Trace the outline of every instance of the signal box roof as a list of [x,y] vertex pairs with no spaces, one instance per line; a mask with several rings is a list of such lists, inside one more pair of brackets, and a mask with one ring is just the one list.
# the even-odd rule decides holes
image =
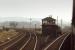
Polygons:
[[41,20],[45,21],[43,20],[50,21],[55,21],[57,20],[51,17],[47,17]]

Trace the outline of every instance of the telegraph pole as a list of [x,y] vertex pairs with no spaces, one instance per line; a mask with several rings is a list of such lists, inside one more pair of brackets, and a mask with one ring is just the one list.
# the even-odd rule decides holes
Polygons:
[[35,25],[35,34],[36,32],[36,23]]
[[57,17],[57,26],[58,24],[58,15]]
[[30,17],[30,32],[31,30],[31,21],[32,19],[30,15]]
[[61,20],[61,30],[62,28],[62,18]]

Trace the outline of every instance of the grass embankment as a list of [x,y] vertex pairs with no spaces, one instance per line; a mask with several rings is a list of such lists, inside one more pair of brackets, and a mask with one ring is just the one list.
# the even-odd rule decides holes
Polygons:
[[3,42],[10,39],[18,34],[19,33],[14,30],[10,29],[9,31],[4,31],[0,32],[0,42]]

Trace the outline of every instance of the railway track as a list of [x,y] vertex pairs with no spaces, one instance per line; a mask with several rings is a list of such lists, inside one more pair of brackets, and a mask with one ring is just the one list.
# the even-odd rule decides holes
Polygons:
[[28,40],[26,42],[19,50],[23,50],[23,48],[27,45],[31,38],[31,33],[30,36]]
[[0,44],[0,50],[2,50],[7,46],[8,46],[13,43],[17,40],[23,35],[25,34],[23,33],[19,35],[14,38],[9,40],[10,41],[3,42],[5,43]]
[[25,44],[22,48],[22,49],[19,50],[36,50],[37,41],[37,37],[36,34],[33,33],[30,38],[26,46]]
[[[37,50],[37,44],[38,40],[37,39],[37,35],[34,33],[23,33],[13,39],[9,40],[11,41],[5,42],[5,43],[0,45],[0,50]],[[63,35],[59,37],[51,43],[42,49],[43,50],[60,50],[61,47],[65,40],[70,34],[71,33],[67,34],[69,33],[67,33],[63,34]]]
[[[36,50],[37,41],[37,37],[35,33],[31,34],[32,33],[25,33],[27,34],[24,33],[22,34],[21,34],[18,36],[17,36],[14,38],[0,45],[0,50],[28,50],[28,49],[32,50]],[[31,47],[30,48],[30,46],[31,46]]]
[[21,47],[26,43],[27,43],[27,42],[30,38],[31,34],[30,33],[26,33],[26,35],[24,35],[18,40],[7,47],[2,50],[20,50]]
[[67,34],[63,34],[63,35],[59,37],[47,46],[41,50],[60,50],[61,47],[64,41],[70,34],[71,33],[65,33]]
[[16,41],[3,49],[4,50],[18,50],[22,43],[21,44],[21,40],[23,40],[23,38],[27,35],[21,35],[23,36]]

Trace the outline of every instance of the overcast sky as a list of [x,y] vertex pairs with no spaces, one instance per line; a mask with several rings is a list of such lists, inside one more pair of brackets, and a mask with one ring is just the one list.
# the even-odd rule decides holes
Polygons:
[[72,11],[72,0],[0,0],[0,17],[30,17],[31,15],[31,18],[43,18],[50,15],[53,15],[54,19],[55,18],[58,16],[60,20],[61,18],[66,21],[71,21]]

